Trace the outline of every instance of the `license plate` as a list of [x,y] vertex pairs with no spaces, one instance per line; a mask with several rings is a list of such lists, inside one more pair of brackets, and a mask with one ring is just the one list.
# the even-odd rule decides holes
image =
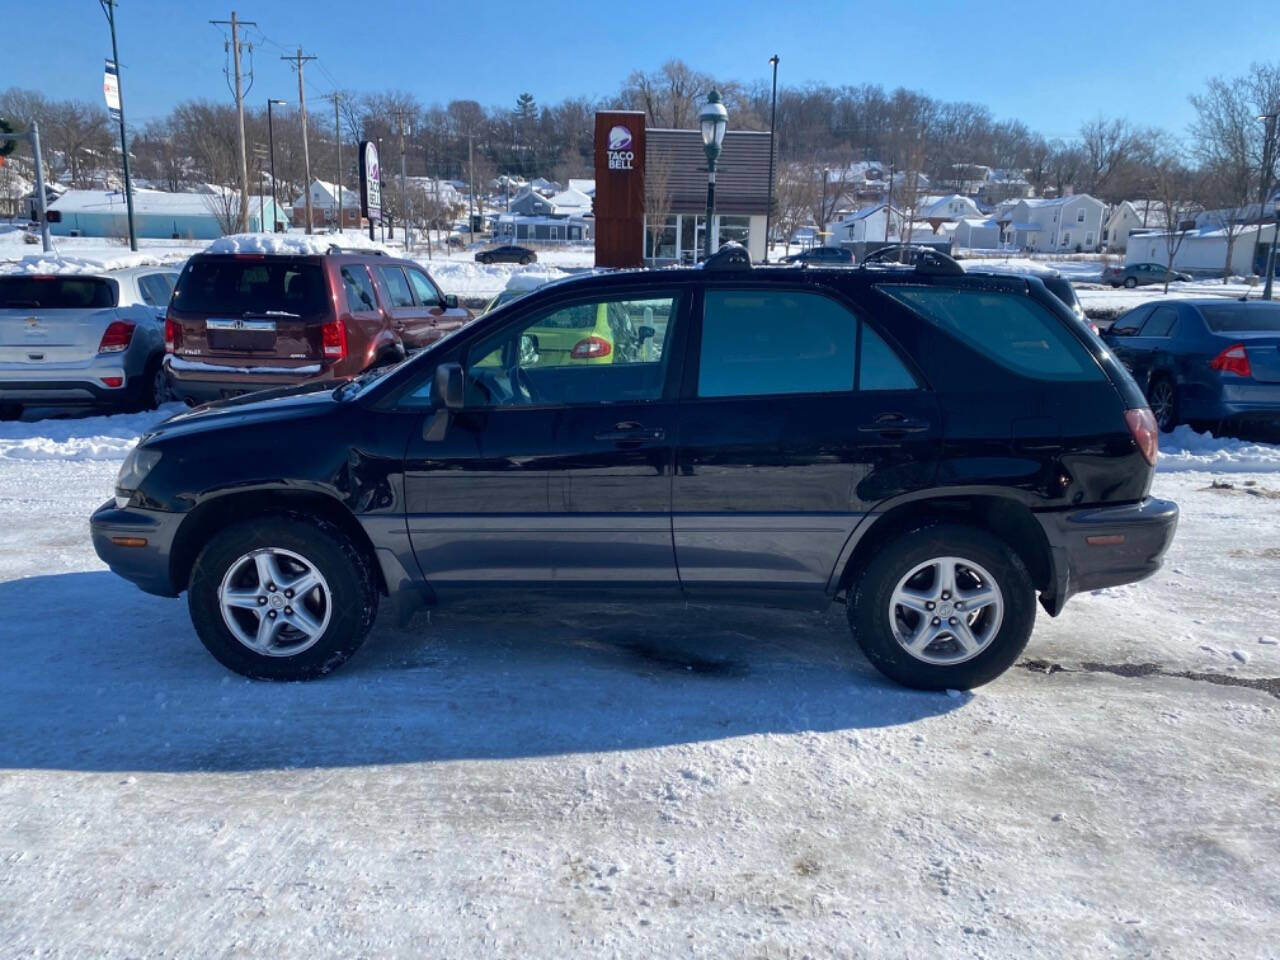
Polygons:
[[274,349],[276,338],[276,322],[269,320],[224,319],[209,319],[206,324],[210,348],[216,350],[250,351]]

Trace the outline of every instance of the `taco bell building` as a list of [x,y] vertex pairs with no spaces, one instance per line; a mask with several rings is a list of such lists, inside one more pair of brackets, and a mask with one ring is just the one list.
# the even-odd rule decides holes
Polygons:
[[[700,132],[695,129],[647,128],[643,111],[603,111],[596,114],[594,134],[596,265],[612,267],[658,266],[700,260],[704,246],[707,170]],[[733,240],[746,246],[753,260],[764,259],[770,141],[768,132],[727,131],[717,169],[714,247]]]

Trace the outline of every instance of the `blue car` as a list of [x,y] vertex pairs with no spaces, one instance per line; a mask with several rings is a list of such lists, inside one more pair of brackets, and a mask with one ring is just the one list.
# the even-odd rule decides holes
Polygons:
[[1253,421],[1280,425],[1280,302],[1203,299],[1158,301],[1137,307],[1120,316],[1102,337],[1145,392],[1160,429],[1167,432],[1182,422],[1199,427],[1226,420]]

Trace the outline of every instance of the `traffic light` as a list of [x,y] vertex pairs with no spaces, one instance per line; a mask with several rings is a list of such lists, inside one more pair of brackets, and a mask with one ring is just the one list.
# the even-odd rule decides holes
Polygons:
[[[4,163],[2,159],[12,153],[16,146],[17,141],[12,139],[0,140],[0,164]],[[14,133],[13,127],[4,119],[0,117],[0,134],[10,134]]]

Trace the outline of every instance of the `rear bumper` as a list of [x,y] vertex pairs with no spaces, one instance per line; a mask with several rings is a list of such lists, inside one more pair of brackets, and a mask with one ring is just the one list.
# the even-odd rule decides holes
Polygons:
[[263,368],[261,373],[253,368],[191,361],[166,355],[164,363],[168,381],[175,396],[180,399],[201,403],[268,389],[293,386],[316,380],[333,379],[333,369],[318,363],[299,366],[296,373],[277,367]]
[[1159,568],[1176,530],[1179,512],[1176,504],[1171,501],[1148,498],[1134,504],[1035,514],[1049,542],[1052,561],[1050,587],[1041,594],[1041,602],[1047,612],[1056,616],[1070,597],[1081,592],[1138,581],[1154,574]]
[[[109,404],[119,402],[126,396],[130,383],[130,376],[123,364],[117,359],[114,363],[70,366],[56,366],[52,364],[32,364],[28,366],[10,364],[0,365],[0,402],[51,405],[97,403]],[[103,382],[103,378],[119,378],[121,382],[119,387],[109,387]]]
[[[133,583],[147,593],[169,597],[177,596],[181,589],[172,583],[170,572],[170,555],[177,531],[185,515],[132,508],[117,508],[112,499],[99,507],[91,516],[90,525],[92,540],[97,555],[116,574]],[[113,538],[141,539],[147,541],[141,546],[123,546]]]

